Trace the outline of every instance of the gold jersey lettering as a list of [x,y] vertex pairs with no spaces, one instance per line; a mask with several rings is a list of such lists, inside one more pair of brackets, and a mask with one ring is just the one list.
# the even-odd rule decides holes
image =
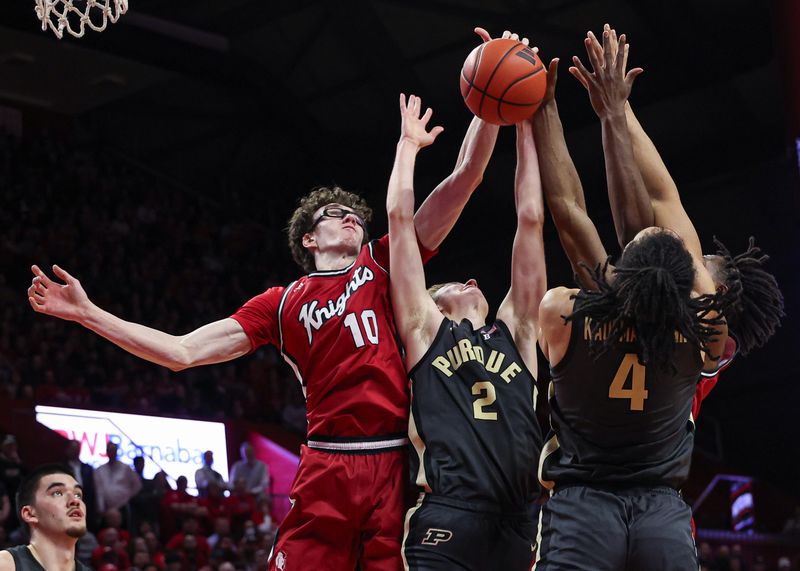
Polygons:
[[510,383],[513,378],[518,373],[522,371],[521,367],[515,362],[512,362],[500,375],[503,380],[507,383]]
[[433,366],[438,369],[448,377],[451,377],[453,373],[452,372],[449,361],[443,356],[437,356],[432,363]]
[[504,360],[505,355],[493,349],[485,365],[486,370],[493,373],[497,373],[500,369]]
[[472,360],[477,360],[471,343],[470,343],[469,339],[463,339],[458,341],[458,345],[461,355],[462,361],[465,362]]
[[454,347],[447,351],[447,356],[450,362],[452,368],[455,370],[459,368],[462,362],[460,351],[457,350],[457,347]]

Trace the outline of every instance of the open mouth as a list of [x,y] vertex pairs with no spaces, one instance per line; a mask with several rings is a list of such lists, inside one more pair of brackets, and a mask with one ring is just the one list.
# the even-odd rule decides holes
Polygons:
[[84,514],[80,511],[74,511],[69,513],[68,512],[68,517],[73,518],[82,519]]

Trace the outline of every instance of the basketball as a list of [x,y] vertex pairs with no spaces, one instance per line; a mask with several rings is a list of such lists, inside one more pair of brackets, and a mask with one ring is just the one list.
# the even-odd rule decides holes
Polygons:
[[546,70],[537,54],[530,48],[521,42],[510,39],[494,39],[475,48],[466,59],[461,72],[460,81],[461,92],[465,102],[470,111],[483,120],[492,124],[505,125],[517,123],[530,117],[536,110],[544,95],[546,84]]

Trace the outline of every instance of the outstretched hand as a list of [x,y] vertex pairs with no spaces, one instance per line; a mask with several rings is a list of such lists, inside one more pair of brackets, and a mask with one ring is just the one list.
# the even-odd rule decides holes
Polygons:
[[601,117],[610,113],[623,112],[625,103],[629,96],[635,79],[643,72],[643,68],[636,68],[626,71],[629,47],[624,34],[617,38],[616,32],[607,23],[604,27],[602,46],[591,31],[583,42],[593,71],[588,70],[577,56],[573,57],[574,66],[568,70],[587,89],[592,106],[597,114]]
[[36,264],[31,267],[34,276],[31,286],[27,289],[29,303],[35,311],[72,321],[78,321],[90,302],[79,281],[57,265],[52,266],[55,276],[65,282],[64,286],[50,279]]
[[421,98],[414,95],[409,95],[407,102],[404,94],[400,94],[401,132],[401,139],[412,143],[416,145],[421,149],[433,143],[438,135],[445,129],[440,126],[433,127],[429,132],[427,129],[427,125],[434,111],[429,107],[420,118],[421,102]]

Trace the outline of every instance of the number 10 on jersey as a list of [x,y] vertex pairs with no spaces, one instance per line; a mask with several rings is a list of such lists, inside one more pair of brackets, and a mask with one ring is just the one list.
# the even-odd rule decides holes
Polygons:
[[348,313],[343,322],[350,331],[357,349],[366,345],[365,337],[370,344],[375,345],[379,343],[377,320],[374,310],[365,310],[360,313],[360,321],[357,317],[356,313]]

